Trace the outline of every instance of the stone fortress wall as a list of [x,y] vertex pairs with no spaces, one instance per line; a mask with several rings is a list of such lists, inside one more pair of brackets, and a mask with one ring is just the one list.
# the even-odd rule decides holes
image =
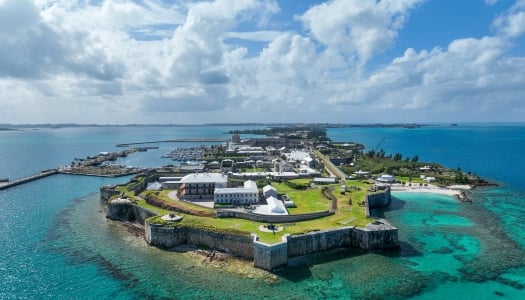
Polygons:
[[[151,245],[163,248],[170,248],[185,244],[202,245],[243,258],[253,260],[254,266],[271,271],[287,266],[289,258],[342,248],[354,247],[364,250],[399,248],[398,229],[391,225],[385,220],[378,220],[369,224],[365,228],[353,227],[345,227],[328,230],[317,231],[296,235],[285,235],[280,243],[270,245],[259,241],[258,235],[253,234],[249,236],[242,236],[210,230],[174,225],[175,226],[149,224],[146,219],[157,214],[143,208],[127,202],[108,203],[106,214],[108,218],[123,221],[134,221],[144,225],[145,229],[145,239]],[[390,204],[390,189],[366,198],[367,209]],[[111,192],[111,188],[103,187],[101,191],[101,199],[106,200],[116,193]]]

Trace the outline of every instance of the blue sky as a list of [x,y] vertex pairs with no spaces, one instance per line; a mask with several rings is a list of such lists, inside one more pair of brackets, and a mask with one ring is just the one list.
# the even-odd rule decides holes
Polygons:
[[0,90],[2,97],[1,123],[99,123],[110,124],[143,123],[300,122],[386,123],[391,122],[524,122],[525,100],[525,0],[343,0],[321,1],[277,0],[217,0],[213,1],[155,0],[0,0]]

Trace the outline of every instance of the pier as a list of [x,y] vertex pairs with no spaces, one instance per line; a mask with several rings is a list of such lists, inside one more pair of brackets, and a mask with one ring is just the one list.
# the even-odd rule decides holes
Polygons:
[[185,139],[181,139],[165,140],[153,141],[137,142],[127,143],[117,144],[116,147],[128,147],[132,145],[152,144],[159,143],[197,143],[204,142],[223,143],[230,141],[229,139],[207,138],[189,138]]
[[52,175],[57,174],[59,173],[58,169],[51,169],[47,170],[44,170],[37,174],[21,178],[16,180],[4,182],[0,183],[0,190],[8,189],[9,188],[22,184],[33,181]]

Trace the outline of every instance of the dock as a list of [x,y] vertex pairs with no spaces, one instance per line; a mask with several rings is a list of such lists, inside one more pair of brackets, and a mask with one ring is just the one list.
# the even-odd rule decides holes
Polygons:
[[185,139],[181,139],[163,140],[153,141],[137,142],[127,143],[117,144],[116,147],[128,147],[132,145],[154,144],[157,143],[194,143],[207,142],[220,143],[224,143],[230,141],[229,139],[207,138],[187,138]]
[[0,190],[8,189],[9,188],[22,184],[33,181],[52,175],[57,174],[59,173],[58,169],[51,169],[47,170],[44,170],[37,174],[21,178],[16,180],[4,182],[0,183]]
[[107,153],[103,153],[83,159],[75,159],[76,162],[73,163],[69,166],[44,170],[36,174],[11,181],[7,179],[0,182],[0,190],[4,190],[15,186],[34,181],[51,175],[60,174],[105,177],[115,177],[131,175],[140,173],[142,170],[137,168],[123,167],[125,166],[106,165],[102,164],[108,161],[115,161],[118,157],[123,157],[136,152],[146,151],[150,149],[155,149],[158,147],[142,147],[138,148],[132,148],[117,152]]

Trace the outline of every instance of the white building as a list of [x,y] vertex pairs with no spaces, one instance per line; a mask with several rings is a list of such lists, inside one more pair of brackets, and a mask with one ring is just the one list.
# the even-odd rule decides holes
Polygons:
[[283,154],[289,162],[294,162],[298,161],[301,162],[305,160],[306,158],[310,158],[310,154],[308,152],[302,151],[293,151],[289,153],[283,153]]
[[268,208],[269,214],[274,215],[286,215],[289,213],[288,212],[284,206],[284,203],[280,200],[274,197],[269,197],[265,199],[268,204]]
[[319,185],[328,184],[335,184],[337,182],[337,178],[335,177],[317,177],[313,179],[313,182],[316,184],[321,184]]
[[283,215],[287,215],[288,213],[282,201],[274,197],[271,196],[266,199],[268,204],[268,209],[270,213],[270,214]]
[[370,172],[366,171],[359,170],[359,171],[354,172],[353,174],[358,178],[368,178],[370,176]]
[[214,192],[216,188],[226,188],[227,184],[228,176],[218,173],[194,173],[185,176],[180,180],[179,197],[190,200],[193,199],[209,199],[214,198]]
[[384,174],[382,175],[375,180],[382,183],[395,183],[396,181],[396,177],[392,175]]
[[267,185],[263,187],[263,194],[265,198],[272,196],[276,198],[278,197],[278,193],[276,189],[271,185]]
[[236,188],[216,188],[213,195],[214,197],[214,202],[220,204],[246,205],[258,203],[259,201],[259,194],[257,184],[253,181],[249,180],[244,182],[244,186]]
[[293,172],[294,170],[294,166],[291,164],[285,161],[275,161],[274,164],[274,168],[275,172]]

